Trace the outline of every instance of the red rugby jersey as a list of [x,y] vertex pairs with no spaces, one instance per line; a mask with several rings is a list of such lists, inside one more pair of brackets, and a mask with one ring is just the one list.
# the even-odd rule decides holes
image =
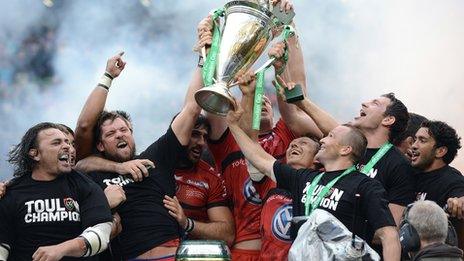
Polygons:
[[260,227],[262,238],[262,245],[260,253],[260,260],[266,261],[287,260],[288,252],[291,246],[292,242],[290,234],[290,229],[292,216],[292,198],[290,193],[286,190],[274,188],[270,190],[263,203],[261,215]]
[[[216,164],[225,181],[226,188],[232,199],[234,220],[235,222],[236,236],[235,243],[260,238],[259,227],[262,199],[261,192],[276,186],[270,179],[265,179],[260,184],[259,192],[255,187],[249,176],[244,156],[229,130],[226,130],[222,137],[216,141],[209,141],[209,147],[215,159]],[[295,138],[293,133],[289,129],[281,118],[270,133],[259,137],[259,142],[264,150],[278,159],[285,157],[285,152],[291,141]]]
[[194,168],[183,170],[179,169],[175,171],[176,187],[176,195],[182,206],[185,214],[188,217],[198,221],[205,222],[209,221],[207,213],[207,209],[217,206],[227,206],[227,192],[222,178],[216,170],[207,163],[202,160],[201,159]]

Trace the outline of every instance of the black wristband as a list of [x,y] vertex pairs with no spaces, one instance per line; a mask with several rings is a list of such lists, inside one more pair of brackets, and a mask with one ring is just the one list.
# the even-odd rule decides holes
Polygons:
[[189,219],[191,220],[191,228],[189,232],[194,230],[195,224],[193,219]]
[[185,228],[185,232],[187,233],[191,232],[194,228],[194,221],[192,219],[188,218],[187,219],[187,227]]
[[204,64],[204,59],[200,54],[198,61],[197,66],[201,68],[203,68]]
[[84,240],[86,249],[84,253],[81,257],[86,257],[90,255],[91,251],[91,245],[89,241],[84,237],[80,236],[80,238],[82,238]]
[[112,80],[115,78],[110,74],[107,72],[105,72],[104,75],[108,77]]

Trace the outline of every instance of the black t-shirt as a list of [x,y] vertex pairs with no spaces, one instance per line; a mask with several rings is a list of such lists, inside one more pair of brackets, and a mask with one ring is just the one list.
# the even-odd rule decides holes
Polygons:
[[452,167],[447,165],[447,166],[441,168],[430,172],[420,173],[416,175],[416,183],[417,199],[427,200],[431,200],[437,203],[440,207],[444,207],[447,203],[447,199],[453,197],[460,197],[464,196],[464,177],[459,171]]
[[[379,182],[368,177],[364,174],[354,171],[338,181],[321,201],[319,208],[323,209],[329,212],[342,222],[347,228],[370,243],[374,231],[385,226],[396,226],[388,207],[388,203],[385,190]],[[280,163],[276,161],[273,168],[277,183],[277,187],[291,191],[293,202],[293,216],[301,216],[305,215],[306,190],[309,186],[311,181],[322,172],[308,169],[301,169],[297,170],[292,168],[288,165]],[[326,172],[313,192],[313,197],[316,197],[320,190],[333,179],[342,174],[344,170],[338,171]],[[356,219],[355,227],[353,228],[353,222],[355,206],[355,194],[360,194],[358,217]],[[292,237],[295,238],[299,228],[304,222],[300,222],[297,226],[292,226]],[[367,220],[367,230],[372,232],[365,232],[365,220]]]
[[[8,260],[31,260],[34,252],[41,246],[55,245],[74,238],[80,235],[84,229],[97,224],[112,221],[112,218],[106,197],[100,187],[83,174],[74,171],[60,175],[53,181],[35,181],[29,174],[16,179],[8,186],[6,196],[0,201],[0,242],[10,244],[11,250]],[[98,260],[95,256],[83,260]],[[61,260],[74,260],[77,258],[64,258]]]
[[115,209],[121,217],[122,232],[119,236],[123,255],[125,259],[134,258],[153,248],[173,239],[179,238],[182,231],[176,220],[169,214],[162,201],[165,195],[172,197],[175,195],[175,187],[174,170],[179,157],[185,154],[185,147],[181,145],[171,128],[169,128],[166,134],[161,137],[137,157],[141,159],[149,159],[155,164],[155,168],[149,169],[149,176],[145,178],[140,182],[134,182],[130,176],[124,176],[114,173],[104,172],[90,173],[89,175],[104,189],[110,184],[123,186],[126,196],[126,201]]
[[[414,201],[414,188],[415,184],[414,177],[414,170],[406,159],[396,147],[392,147],[374,166],[367,175],[372,178],[374,178],[380,182],[387,192],[387,198],[389,202],[403,206],[406,206]],[[365,156],[360,160],[360,167],[368,163],[373,156],[379,149],[367,149]]]

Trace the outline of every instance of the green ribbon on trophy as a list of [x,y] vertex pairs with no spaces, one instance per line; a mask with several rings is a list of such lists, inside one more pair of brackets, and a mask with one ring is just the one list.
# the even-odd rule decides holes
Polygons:
[[216,19],[219,17],[224,15],[224,8],[219,8],[214,11],[212,15],[213,25],[213,36],[212,41],[211,48],[206,58],[205,57],[205,62],[202,71],[204,86],[212,85],[213,81],[213,78],[216,66],[216,60],[219,49],[220,39],[221,35],[220,34],[220,30],[218,25],[216,25]]
[[255,130],[259,130],[260,128],[261,113],[262,105],[262,97],[264,93],[264,85],[265,71],[266,71],[268,67],[257,73],[256,82],[254,101],[253,107],[252,124],[252,129]]
[[[260,128],[261,115],[262,103],[262,99],[264,92],[264,83],[265,73],[267,69],[271,66],[276,59],[274,56],[271,60],[259,69],[257,71],[257,76],[255,92],[253,108],[252,121],[252,130],[259,130]],[[281,35],[284,42],[286,42],[288,38],[295,34],[293,27],[289,25],[285,25],[283,31]],[[288,59],[288,51],[286,48],[284,56],[284,59]]]

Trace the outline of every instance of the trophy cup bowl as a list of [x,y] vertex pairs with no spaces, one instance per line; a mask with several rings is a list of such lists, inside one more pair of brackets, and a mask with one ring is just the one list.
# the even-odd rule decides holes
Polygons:
[[231,254],[229,249],[224,241],[218,240],[187,240],[182,242],[177,250],[176,255],[176,261],[227,261],[231,260]]
[[233,85],[234,79],[236,75],[247,71],[256,61],[264,51],[271,39],[271,30],[273,26],[273,14],[264,6],[248,1],[230,1],[225,6],[225,22],[223,27],[217,60],[215,74],[215,83],[198,90],[195,94],[195,98],[200,107],[207,111],[224,117],[230,109],[235,109],[235,102],[229,90]]

